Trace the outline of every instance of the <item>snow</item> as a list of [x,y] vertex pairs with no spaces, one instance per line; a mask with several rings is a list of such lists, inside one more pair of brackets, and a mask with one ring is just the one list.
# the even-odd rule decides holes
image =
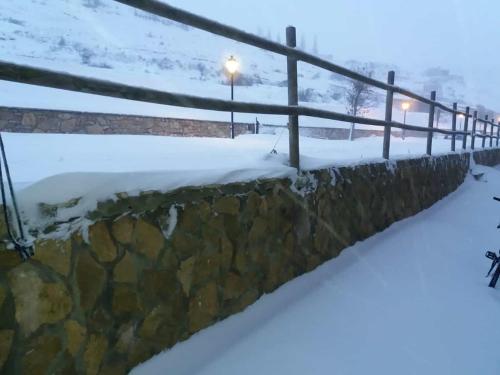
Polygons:
[[[82,173],[93,174],[97,178],[103,175],[137,172],[155,172],[159,173],[192,171],[199,175],[206,171],[217,174],[218,169],[224,172],[253,169],[265,171],[274,168],[283,169],[288,157],[288,131],[280,129],[274,134],[244,135],[233,139],[167,137],[161,136],[44,134],[3,133],[13,178],[19,189],[51,176],[72,173]],[[315,169],[327,166],[354,163],[370,160],[379,160],[382,152],[382,137],[368,137],[356,139],[352,142],[345,140],[325,140],[306,137],[300,137],[301,164],[304,169]],[[426,147],[426,138],[406,138],[404,141],[394,136],[391,140],[391,158],[424,155]],[[433,142],[433,154],[447,152],[450,148],[450,141],[437,137]],[[75,198],[70,191],[75,190],[79,195],[88,188],[79,189],[76,183],[74,188],[65,189],[65,199]],[[270,155],[275,144],[278,155]],[[179,185],[172,182],[172,187]],[[86,184],[94,184],[91,180]]]
[[[3,60],[139,86],[229,100],[230,91],[221,67],[229,55],[236,55],[241,65],[241,73],[255,79],[252,86],[236,86],[235,100],[282,104],[287,104],[287,88],[282,84],[286,79],[286,58],[151,15],[111,1],[102,1],[100,6],[94,9],[83,6],[81,0],[52,1],[49,7],[46,1],[32,0],[1,0],[0,5],[0,54]],[[24,85],[0,81],[0,105],[39,108],[216,120],[228,120],[228,113],[177,108]],[[466,101],[457,92],[464,92],[474,98],[479,90],[474,87],[467,87],[461,78],[446,74],[436,77],[424,72],[403,69],[383,63],[370,63],[376,78],[385,81],[388,70],[397,70],[397,84],[428,96],[428,83],[437,84],[441,89],[439,100],[449,103],[453,101]],[[312,90],[313,95],[299,104],[346,113],[343,94],[348,81],[342,77],[304,63],[298,63],[299,90]],[[346,127],[348,124],[310,118],[301,118],[301,125]],[[382,119],[384,115],[385,94],[378,89],[379,103],[366,116]],[[408,123],[426,126],[426,113],[408,113]],[[258,115],[260,122],[282,125],[286,124],[286,117]],[[339,60],[339,56],[321,56],[338,64],[347,66],[354,61]],[[255,115],[236,114],[235,121],[254,122]],[[394,119],[403,119],[402,112],[395,108]],[[449,117],[441,119],[448,124]]]
[[345,250],[339,257],[324,264],[317,269],[286,284],[273,293],[262,297],[246,310],[198,333],[134,369],[132,375],[174,373],[178,375],[273,374],[385,374],[389,375],[412,374],[496,375],[500,373],[500,359],[495,351],[498,346],[500,305],[500,290],[488,288],[485,276],[491,262],[484,257],[485,251],[498,248],[498,233],[495,228],[500,214],[500,205],[492,200],[500,185],[500,170],[476,165],[477,172],[486,172],[482,182],[469,177],[458,190],[428,209],[411,218],[398,222],[383,232]]
[[[288,166],[288,132],[283,129],[274,134],[246,135],[233,139],[164,137],[156,136],[112,135],[25,134],[3,133],[13,179],[23,216],[29,218],[28,227],[42,228],[54,221],[65,222],[72,220],[96,209],[99,202],[118,198],[119,193],[134,197],[145,191],[167,192],[183,187],[250,181],[271,178],[289,178],[296,181],[296,170]],[[359,138],[352,142],[325,140],[300,137],[301,166],[304,171],[316,169],[383,161],[381,157],[382,137]],[[395,159],[423,156],[426,146],[426,138],[407,138],[403,140],[393,137],[391,141],[391,157],[393,161],[387,163],[387,168],[392,171]],[[39,204],[60,205],[73,200],[78,202],[72,206],[59,208],[55,217],[45,217],[39,209]],[[435,138],[433,144],[434,154],[449,152],[450,141],[442,138]],[[314,186],[305,186],[306,190],[300,188],[296,191],[302,194]],[[277,153],[271,153],[274,147]]]

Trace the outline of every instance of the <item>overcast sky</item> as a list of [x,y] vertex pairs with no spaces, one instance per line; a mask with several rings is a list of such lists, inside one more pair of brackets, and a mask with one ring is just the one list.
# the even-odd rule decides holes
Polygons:
[[274,39],[279,31],[284,41],[284,28],[290,24],[296,26],[299,34],[304,33],[310,46],[316,34],[320,53],[331,54],[341,60],[352,59],[367,60],[398,65],[407,69],[441,66],[463,76],[469,86],[482,87],[488,91],[500,85],[498,74],[500,51],[500,0],[420,0],[416,1],[394,0],[256,0],[250,1],[218,0],[163,0],[170,4],[255,33],[259,27],[266,33],[270,29]]

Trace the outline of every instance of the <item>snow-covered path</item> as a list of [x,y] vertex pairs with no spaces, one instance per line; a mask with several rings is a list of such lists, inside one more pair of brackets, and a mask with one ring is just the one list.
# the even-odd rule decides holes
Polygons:
[[476,181],[469,177],[459,190],[427,210],[411,218],[395,224],[385,231],[344,251],[340,256],[315,270],[286,284],[273,293],[263,297],[245,311],[207,329],[135,369],[132,374],[201,374],[205,375],[246,374],[377,374],[389,375],[410,374],[500,375],[500,357],[497,352],[500,334],[500,289],[487,288],[488,279],[484,277],[490,263],[484,256],[485,250],[495,250],[499,244],[500,234],[495,228],[500,218],[500,203],[492,201],[492,196],[500,193],[500,170],[479,166],[475,168],[486,172],[484,181]]

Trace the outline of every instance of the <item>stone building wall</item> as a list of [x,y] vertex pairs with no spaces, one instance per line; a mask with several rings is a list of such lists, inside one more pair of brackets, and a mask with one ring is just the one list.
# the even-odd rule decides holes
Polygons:
[[[335,257],[344,249],[386,228],[394,222],[416,214],[452,192],[462,183],[469,167],[469,154],[465,153],[306,172],[294,182],[288,179],[275,179],[215,186],[184,188],[168,193],[148,192],[136,197],[119,196],[117,200],[99,203],[97,210],[86,215],[93,224],[85,231],[72,233],[67,239],[37,240],[35,257],[23,264],[13,252],[0,250],[0,369],[5,373],[123,374],[139,363],[189,337],[196,332],[246,308],[264,294],[269,293],[288,281]],[[500,151],[496,149],[482,152],[481,157],[491,162],[500,160]],[[59,228],[55,224],[50,230],[54,232]]]

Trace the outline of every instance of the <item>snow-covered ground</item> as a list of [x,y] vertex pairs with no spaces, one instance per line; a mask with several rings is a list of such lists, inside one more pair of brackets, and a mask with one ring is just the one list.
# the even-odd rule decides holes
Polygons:
[[[29,134],[3,133],[13,177],[19,189],[51,176],[68,173],[82,172],[89,173],[170,172],[176,171],[199,173],[203,171],[210,171],[214,177],[221,171],[232,171],[250,169],[261,170],[261,176],[265,176],[265,171],[274,168],[285,168],[288,152],[288,131],[278,128],[275,134],[245,135],[234,139],[164,137],[160,136],[108,135]],[[345,140],[337,141],[300,137],[301,164],[304,169],[311,169],[381,158],[382,151],[382,137],[359,138],[352,142]],[[426,138],[407,138],[403,140],[393,137],[391,141],[391,157],[421,156],[426,152]],[[441,153],[450,151],[450,141],[440,137],[433,140],[433,153]],[[275,146],[278,155],[269,154]]]
[[[63,222],[75,217],[80,217],[97,208],[97,202],[114,198],[116,193],[127,193],[130,197],[149,190],[168,191],[181,187],[247,181],[265,178],[296,178],[295,169],[288,167],[288,132],[284,128],[275,134],[247,135],[232,139],[163,137],[157,136],[25,134],[4,133],[4,139],[7,149],[13,181],[18,191],[19,202],[25,216],[38,223],[31,225],[39,226],[38,207],[39,203],[60,204],[81,197],[76,206],[58,211],[57,220]],[[300,137],[301,166],[304,170],[381,160],[382,137],[359,138],[352,142],[324,140]],[[395,137],[391,141],[391,159],[421,156],[426,152],[426,138],[408,138],[404,141]],[[451,141],[436,137],[433,144],[433,154],[449,152]],[[274,147],[277,153],[271,153]]]
[[277,374],[363,374],[390,375],[411,374],[496,375],[500,373],[500,357],[497,352],[500,329],[500,290],[487,288],[488,280],[484,277],[490,263],[484,256],[485,251],[497,249],[499,234],[495,228],[500,215],[500,204],[492,200],[492,196],[500,193],[500,170],[480,166],[475,168],[485,173],[484,181],[476,181],[469,177],[457,191],[420,214],[395,224],[385,231],[347,249],[339,257],[288,283],[269,295],[264,296],[246,310],[196,334],[188,340],[153,358],[133,371],[134,375],[171,373],[176,375]]

